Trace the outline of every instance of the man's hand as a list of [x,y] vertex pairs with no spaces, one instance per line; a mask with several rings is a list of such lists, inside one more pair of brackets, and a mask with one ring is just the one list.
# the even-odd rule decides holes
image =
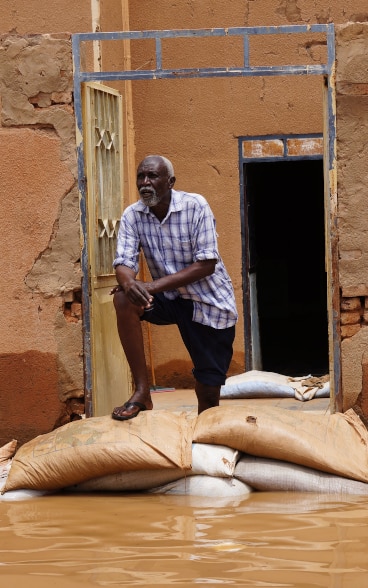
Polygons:
[[112,295],[119,291],[123,291],[123,288],[119,285],[117,285],[113,287],[109,292],[110,295]]
[[129,301],[135,305],[140,307],[144,309],[150,307],[153,300],[153,296],[148,292],[148,288],[151,283],[145,283],[138,280],[133,280],[130,282],[123,285],[117,285],[112,288],[109,293],[111,295],[121,291],[125,293]]

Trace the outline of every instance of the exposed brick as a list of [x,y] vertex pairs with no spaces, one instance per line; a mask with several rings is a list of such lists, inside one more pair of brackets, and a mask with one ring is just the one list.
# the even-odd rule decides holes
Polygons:
[[361,315],[359,311],[352,311],[348,312],[342,312],[340,318],[341,325],[348,325],[360,323]]
[[352,298],[342,298],[341,301],[341,310],[343,311],[347,311],[360,310],[361,306],[361,301],[359,297],[356,297]]
[[350,325],[345,325],[341,326],[341,335],[342,339],[354,336],[360,329],[360,324],[348,324]]
[[338,94],[354,96],[363,96],[368,95],[368,83],[357,83],[343,82],[339,82],[336,87],[337,92]]
[[69,303],[73,302],[74,298],[74,292],[72,291],[68,291],[70,292],[65,292],[63,296],[64,300],[64,302]]
[[243,156],[248,158],[271,157],[282,157],[284,153],[284,148],[283,141],[276,139],[271,140],[254,140],[244,141],[242,147],[243,152]]
[[287,139],[287,147],[288,155],[294,156],[309,155],[323,155],[323,138],[300,138],[298,139]]
[[81,303],[77,302],[73,302],[71,305],[71,315],[80,319],[82,318],[82,307]]

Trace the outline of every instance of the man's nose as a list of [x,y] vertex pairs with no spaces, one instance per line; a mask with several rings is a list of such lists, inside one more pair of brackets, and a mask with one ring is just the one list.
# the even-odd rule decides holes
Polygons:
[[148,175],[145,175],[143,178],[142,183],[145,184],[150,184],[150,179]]

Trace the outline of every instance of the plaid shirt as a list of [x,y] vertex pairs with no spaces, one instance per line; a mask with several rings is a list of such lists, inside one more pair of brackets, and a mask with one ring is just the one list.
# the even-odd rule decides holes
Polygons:
[[162,222],[140,201],[128,206],[122,215],[117,242],[117,251],[113,266],[123,265],[139,272],[139,252],[142,248],[153,280],[175,273],[197,261],[211,259],[217,259],[215,273],[198,281],[171,291],[164,292],[165,297],[172,300],[180,296],[192,300],[194,304],[193,321],[219,329],[228,328],[237,322],[237,312],[232,284],[218,251],[214,216],[205,198],[198,194],[172,190],[171,200],[168,212]]

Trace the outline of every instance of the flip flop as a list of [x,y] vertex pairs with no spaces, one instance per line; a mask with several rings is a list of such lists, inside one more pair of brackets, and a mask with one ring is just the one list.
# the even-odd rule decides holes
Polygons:
[[113,411],[112,413],[112,417],[113,419],[122,421],[127,420],[134,418],[142,411],[149,410],[143,403],[137,402],[129,402],[129,401],[125,403],[120,407],[119,408],[119,412],[123,410],[128,410],[132,407],[136,407],[139,409],[138,410],[130,415],[125,416],[121,416],[117,414]]

